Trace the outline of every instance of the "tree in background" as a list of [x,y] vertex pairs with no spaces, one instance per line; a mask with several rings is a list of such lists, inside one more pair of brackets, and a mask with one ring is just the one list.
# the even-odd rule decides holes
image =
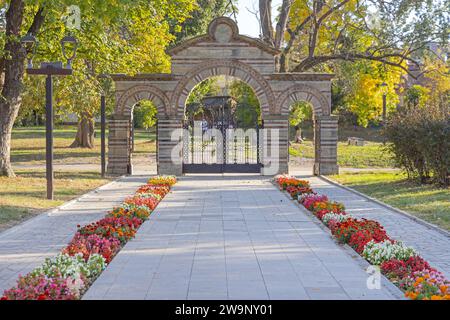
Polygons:
[[306,120],[311,120],[313,115],[312,108],[310,104],[303,101],[299,101],[294,103],[291,107],[289,118],[289,125],[294,128],[295,132],[295,136],[294,140],[299,143],[303,141],[302,140],[301,123]]
[[[26,53],[20,42],[20,38],[27,33],[37,36],[41,42],[36,59],[50,61],[63,60],[60,48],[59,41],[67,32],[65,22],[66,12],[68,5],[77,5],[82,10],[81,30],[72,30],[80,43],[77,58],[73,65],[75,75],[59,81],[58,86],[67,86],[67,93],[79,94],[80,90],[70,87],[83,83],[84,89],[94,93],[98,74],[119,72],[134,73],[138,70],[143,71],[165,70],[170,65],[163,51],[173,37],[169,31],[169,24],[166,19],[181,22],[186,19],[195,6],[194,0],[179,0],[175,2],[167,0],[120,0],[113,2],[98,0],[59,0],[55,1],[35,0],[11,0],[0,3],[5,13],[5,32],[0,34],[0,71],[1,75],[0,126],[0,175],[14,176],[10,161],[11,131],[22,102],[24,67]],[[80,125],[87,116],[92,121],[93,104],[73,96],[61,96],[57,104],[76,110],[81,117]],[[80,131],[93,128],[89,124],[80,126]]]
[[327,70],[327,63],[335,61],[348,61],[367,60],[376,61],[399,68],[406,72],[410,71],[403,65],[407,61],[418,64],[411,56],[414,52],[424,49],[426,45],[432,41],[446,41],[448,36],[450,0],[401,0],[397,1],[383,0],[283,0],[278,12],[275,30],[272,25],[272,0],[259,0],[259,12],[262,35],[262,40],[282,51],[278,64],[279,69],[282,73],[286,71]]
[[172,33],[176,35],[176,39],[174,45],[188,38],[206,33],[209,23],[215,18],[232,14],[236,20],[237,9],[236,4],[238,0],[196,0],[197,5],[196,9],[192,12],[190,17],[180,24],[175,21],[171,29]]
[[134,111],[133,118],[135,128],[143,128],[147,130],[152,127],[156,125],[157,121],[157,109],[153,102],[149,100],[142,100],[134,107]]
[[395,89],[401,80],[401,74],[409,74],[415,78],[407,64],[421,66],[415,58],[416,54],[425,50],[431,42],[447,43],[450,20],[450,0],[401,0],[397,1],[383,0],[283,0],[278,8],[275,29],[272,25],[272,0],[259,0],[259,13],[262,36],[262,40],[280,50],[281,54],[277,62],[278,70],[282,72],[298,72],[311,71],[335,73],[338,77],[333,82],[333,102],[342,115],[348,115],[350,119],[354,117],[356,123],[366,126],[370,123],[379,123],[382,111],[382,93],[380,84],[384,82],[388,84],[387,98],[389,111],[393,110],[397,102]]
[[[360,60],[352,63],[348,62],[340,62],[336,69],[336,75],[338,79],[335,85],[340,87],[340,94],[342,94],[342,98],[339,102],[339,106],[344,108],[339,109],[338,112],[343,110],[347,111],[356,116],[356,120],[357,124],[365,127],[370,123],[378,124],[381,120],[382,116],[382,108],[383,94],[386,93],[387,109],[388,113],[394,111],[399,101],[396,90],[401,80],[401,72],[397,69],[393,67],[384,65],[377,62],[364,60]],[[388,84],[383,88],[382,83]]]
[[261,118],[260,104],[258,99],[252,88],[241,80],[233,80],[229,87],[229,93],[237,102],[236,108],[235,115],[237,122],[238,127],[247,129],[250,128],[255,128],[256,124],[260,122]]

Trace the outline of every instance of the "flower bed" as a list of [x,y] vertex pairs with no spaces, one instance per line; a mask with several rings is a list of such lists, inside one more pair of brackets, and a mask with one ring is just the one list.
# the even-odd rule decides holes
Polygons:
[[381,272],[403,291],[407,298],[425,300],[450,300],[450,281],[444,275],[433,268],[412,248],[405,246],[402,242],[391,239],[387,234],[384,228],[378,222],[371,220],[354,218],[346,213],[343,204],[331,201],[324,195],[319,195],[310,188],[309,182],[284,175],[275,177],[275,181],[281,190],[288,192],[294,200],[296,200],[325,224],[330,229],[332,234],[339,242],[347,244],[373,265],[380,265]]
[[138,229],[149,216],[158,204],[176,182],[176,178],[172,176],[158,176],[149,179],[146,185],[140,187],[132,197],[128,197],[121,206],[113,208],[104,218],[85,226],[78,226],[78,231],[68,245],[57,256],[52,259],[47,258],[43,264],[24,276],[20,276],[16,284],[13,288],[4,291],[1,300],[73,300],[80,299],[90,286],[125,244],[128,241],[134,237]]

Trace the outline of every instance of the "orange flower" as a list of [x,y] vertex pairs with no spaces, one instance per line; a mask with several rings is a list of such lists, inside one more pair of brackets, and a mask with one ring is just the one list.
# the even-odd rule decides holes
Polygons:
[[411,298],[409,299],[415,300],[417,298],[417,294],[413,292],[406,292],[405,296]]
[[444,294],[447,292],[448,286],[444,285],[441,285],[440,288],[441,292]]
[[432,297],[431,295],[431,300],[442,300],[442,296],[434,295]]

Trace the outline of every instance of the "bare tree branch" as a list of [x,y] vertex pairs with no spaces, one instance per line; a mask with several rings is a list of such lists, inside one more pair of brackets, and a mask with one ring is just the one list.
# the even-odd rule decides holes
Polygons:
[[286,28],[288,22],[290,11],[291,6],[293,2],[293,0],[283,0],[280,14],[278,18],[278,21],[276,25],[275,41],[274,42],[275,48],[280,49]]
[[274,46],[274,32],[272,24],[271,8],[272,0],[259,0],[259,5],[260,21],[262,32],[262,40],[272,46]]

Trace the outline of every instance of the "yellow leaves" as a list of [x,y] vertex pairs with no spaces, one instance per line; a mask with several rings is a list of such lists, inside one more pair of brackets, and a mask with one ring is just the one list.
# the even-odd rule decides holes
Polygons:
[[431,88],[434,94],[438,94],[446,92],[450,90],[450,70],[449,66],[445,62],[438,58],[425,57],[423,61],[424,74],[429,83],[427,85]]
[[[359,61],[353,63],[351,70],[348,74],[342,75],[348,78],[349,84],[348,93],[346,98],[346,102],[350,110],[357,115],[359,124],[364,126],[368,125],[369,121],[381,119],[383,98],[383,89],[386,90],[387,111],[394,110],[399,101],[398,96],[395,90],[396,86],[400,81],[400,72],[392,67],[384,66],[378,62],[374,61]],[[381,85],[384,81],[387,85],[384,89]]]

